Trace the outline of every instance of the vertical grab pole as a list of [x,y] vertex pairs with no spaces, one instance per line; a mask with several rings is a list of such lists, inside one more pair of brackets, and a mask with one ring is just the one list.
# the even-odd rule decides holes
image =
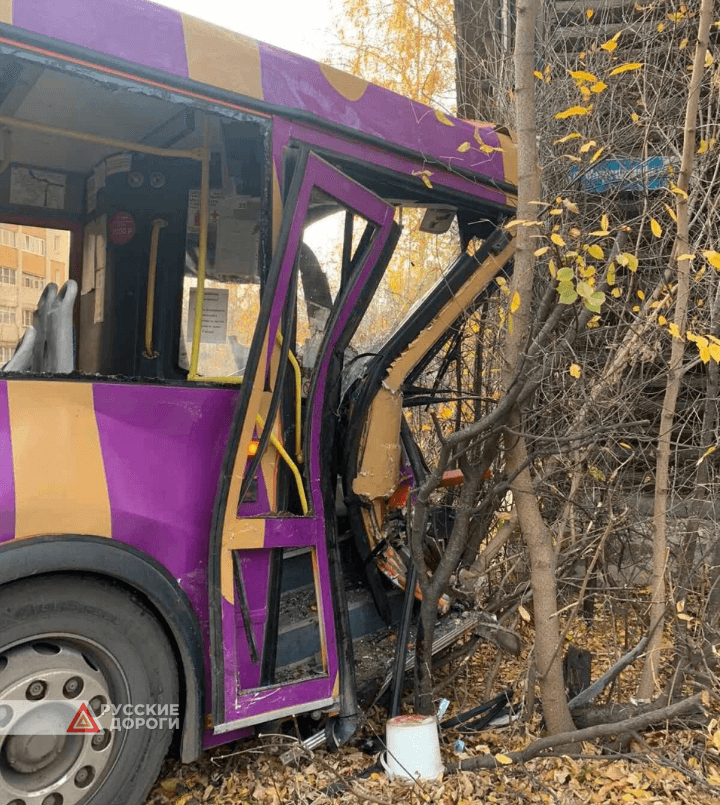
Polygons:
[[209,187],[210,165],[210,154],[208,142],[208,122],[206,118],[204,125],[203,138],[200,206],[198,274],[194,316],[193,335],[189,374],[190,379],[197,378],[204,297],[204,290],[206,270],[210,194]]
[[155,292],[157,269],[157,259],[160,230],[168,223],[161,219],[154,219],[152,226],[149,262],[148,273],[148,280],[146,304],[145,345],[144,358],[154,359],[158,357],[158,353],[154,351],[153,344],[154,309],[155,301]]

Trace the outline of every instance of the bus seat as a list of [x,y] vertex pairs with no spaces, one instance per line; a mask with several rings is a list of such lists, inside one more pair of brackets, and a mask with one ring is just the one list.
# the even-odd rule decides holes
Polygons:
[[74,371],[75,366],[73,316],[74,305],[78,294],[78,283],[73,280],[67,280],[57,294],[48,314],[46,336],[46,345],[42,371],[48,373],[68,374]]
[[49,283],[43,291],[33,318],[33,325],[23,335],[10,361],[3,367],[3,371],[61,374],[71,373],[75,367],[73,323],[73,310],[78,291],[78,284],[73,280],[68,280],[58,292],[56,283]]
[[33,354],[37,333],[34,327],[30,326],[23,334],[20,339],[13,355],[9,361],[2,368],[2,372],[27,372],[31,371],[33,358]]

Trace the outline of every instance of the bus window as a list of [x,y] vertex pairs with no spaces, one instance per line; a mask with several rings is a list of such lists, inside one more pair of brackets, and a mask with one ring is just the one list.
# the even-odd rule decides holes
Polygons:
[[357,353],[374,352],[383,344],[411,309],[429,290],[460,251],[460,240],[456,224],[436,234],[430,231],[424,223],[428,217],[428,211],[420,208],[399,208],[395,218],[403,227],[402,235],[387,269],[351,342],[351,346]]
[[[216,121],[214,126],[220,154],[219,177],[220,189],[211,189],[202,320],[199,341],[198,377],[228,382],[241,381],[259,310],[262,264],[265,247],[262,212],[267,192],[264,156],[265,131],[254,121]],[[193,187],[188,193],[186,251],[182,301],[182,315],[179,364],[189,370],[195,322],[198,279],[200,216],[200,190]]]

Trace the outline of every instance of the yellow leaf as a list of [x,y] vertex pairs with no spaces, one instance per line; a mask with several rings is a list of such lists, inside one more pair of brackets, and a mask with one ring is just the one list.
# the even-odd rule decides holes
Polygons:
[[593,244],[587,248],[587,253],[592,257],[596,259],[604,259],[604,253],[601,247],[596,244]]
[[473,134],[474,139],[475,139],[478,144],[483,144],[483,141],[480,136],[478,128],[475,128]]
[[654,236],[658,238],[662,236],[663,231],[661,226],[656,219],[651,217],[650,220],[650,227],[652,232]]
[[537,78],[541,80],[543,79],[543,75],[539,70],[538,72],[537,70],[533,72],[533,75]]
[[632,450],[633,449],[632,446],[625,442],[620,442],[619,445],[628,450]]
[[637,290],[637,296],[642,300],[646,299],[645,298],[645,295],[643,291],[641,290]]
[[594,140],[590,140],[582,145],[579,150],[580,153],[587,153],[592,147],[597,145],[597,142]]
[[457,149],[458,152],[463,153],[467,152],[471,148],[471,144],[470,143],[466,141],[461,144]]
[[497,763],[504,765],[509,765],[513,763],[513,759],[504,754],[499,753],[494,756]]
[[613,52],[617,47],[617,40],[619,36],[619,32],[614,37],[601,45],[600,44],[600,48],[605,50],[608,52]]
[[594,10],[592,8],[588,8],[585,13],[588,20],[590,20],[594,14]]
[[[716,450],[716,446],[712,446],[706,450],[697,462],[695,466],[700,466],[708,456],[712,454]],[[680,613],[679,605],[683,602],[678,602],[678,610]]]
[[561,144],[573,139],[581,138],[583,136],[577,132],[573,132],[561,138],[554,141],[553,145]]
[[582,82],[597,82],[597,77],[591,73],[586,71],[580,70],[578,71],[569,71],[569,73],[574,80]]
[[638,258],[634,255],[630,253],[624,252],[617,256],[616,260],[619,265],[626,267],[633,273],[637,270],[638,266]]
[[668,205],[663,202],[663,205],[668,213],[668,214],[672,220],[676,223],[677,223],[677,216],[674,210]]
[[631,118],[633,121],[633,122],[637,124],[639,122],[639,118],[640,119],[638,114],[633,112],[632,114],[631,112]]
[[555,116],[556,119],[565,119],[574,116],[580,116],[589,114],[590,108],[581,106],[573,106],[568,109],[561,112],[556,113]]
[[689,261],[691,262],[695,259],[695,255],[692,253],[686,253],[679,255],[677,259],[679,261],[677,262],[685,261]]
[[453,417],[453,410],[451,406],[447,405],[443,405],[439,412],[441,418],[445,419],[449,419]]
[[679,187],[673,182],[671,181],[669,186],[670,186],[671,191],[677,195],[681,196],[682,198],[687,199],[688,195],[686,191]]
[[496,147],[483,143],[479,148],[480,151],[487,154],[498,152],[503,153],[503,149],[500,147]]
[[531,616],[527,609],[521,604],[520,604],[518,608],[518,612],[520,616],[525,622],[529,622],[531,620]]
[[575,213],[579,213],[579,209],[577,205],[569,199],[563,199],[563,204],[570,212]]
[[574,378],[579,378],[581,375],[581,368],[578,364],[574,363],[570,365],[569,370],[570,375]]
[[643,63],[631,62],[619,66],[610,71],[609,75],[612,76],[620,74],[625,72],[639,69],[643,67]]
[[704,139],[701,138],[700,143],[700,145],[696,152],[696,154],[702,154],[708,151],[709,145],[708,141]]
[[438,110],[434,110],[434,113],[437,120],[444,125],[451,127],[453,127],[454,123],[448,119],[448,117],[442,111]]
[[535,257],[539,257],[543,255],[549,251],[549,246],[545,246],[538,249],[534,252]]
[[705,61],[705,67],[709,67],[713,65],[714,61],[714,57],[710,50],[708,50],[707,52],[706,50]]
[[673,321],[668,324],[668,329],[671,335],[679,340],[683,340],[678,327]]
[[680,50],[684,49],[688,44],[689,41],[688,38],[684,38],[681,42],[679,46],[678,46]]
[[710,251],[704,251],[703,255],[706,259],[715,269],[720,270],[720,253],[711,249]]
[[660,32],[664,31],[665,27],[664,23],[660,22],[657,26],[657,31]]
[[521,299],[519,293],[515,291],[512,298],[510,306],[510,312],[515,313],[519,308],[521,303]]
[[622,289],[618,287],[614,287],[611,293],[614,298],[619,298],[622,294]]
[[607,214],[603,214],[601,218],[601,229],[605,231],[609,230],[609,217]]
[[592,164],[598,160],[600,156],[604,151],[605,147],[603,146],[594,153],[590,160],[590,164]]
[[565,241],[560,235],[556,233],[552,233],[550,236],[550,240],[556,245],[560,247],[565,247],[566,245]]

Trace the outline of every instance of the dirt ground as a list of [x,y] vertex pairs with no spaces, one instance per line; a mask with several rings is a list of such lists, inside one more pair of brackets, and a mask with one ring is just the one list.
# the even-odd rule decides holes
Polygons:
[[[496,770],[446,774],[442,780],[417,782],[389,781],[384,773],[372,769],[378,757],[358,750],[359,738],[383,738],[386,715],[376,706],[365,713],[365,722],[357,741],[333,754],[322,748],[307,754],[287,767],[278,756],[297,740],[291,736],[265,737],[214,750],[188,766],[167,760],[161,777],[147,800],[148,805],[229,805],[295,803],[318,805],[325,803],[440,803],[450,805],[541,803],[568,805],[587,803],[646,803],[650,805],[716,805],[720,800],[720,729],[711,712],[708,725],[693,729],[677,724],[636,735],[621,755],[608,744],[584,744],[581,755],[537,758],[522,766],[503,764],[505,752],[522,749],[541,734],[540,716],[536,714],[528,725],[520,720],[506,727],[495,727],[473,735],[451,730],[443,731],[441,750],[445,764],[489,753],[500,757]],[[508,686],[515,688],[515,701],[523,699],[527,668],[527,650],[520,659],[499,657],[496,648],[485,644],[463,668],[447,669],[456,676],[437,695],[451,700],[446,718],[475,706]],[[608,640],[610,624],[597,624],[591,631],[581,625],[569,638],[593,651],[593,678],[597,678],[624,651],[614,631]],[[618,700],[627,700],[634,690],[636,668],[625,671],[613,693]],[[530,624],[521,624],[524,642],[530,646],[532,635]]]

